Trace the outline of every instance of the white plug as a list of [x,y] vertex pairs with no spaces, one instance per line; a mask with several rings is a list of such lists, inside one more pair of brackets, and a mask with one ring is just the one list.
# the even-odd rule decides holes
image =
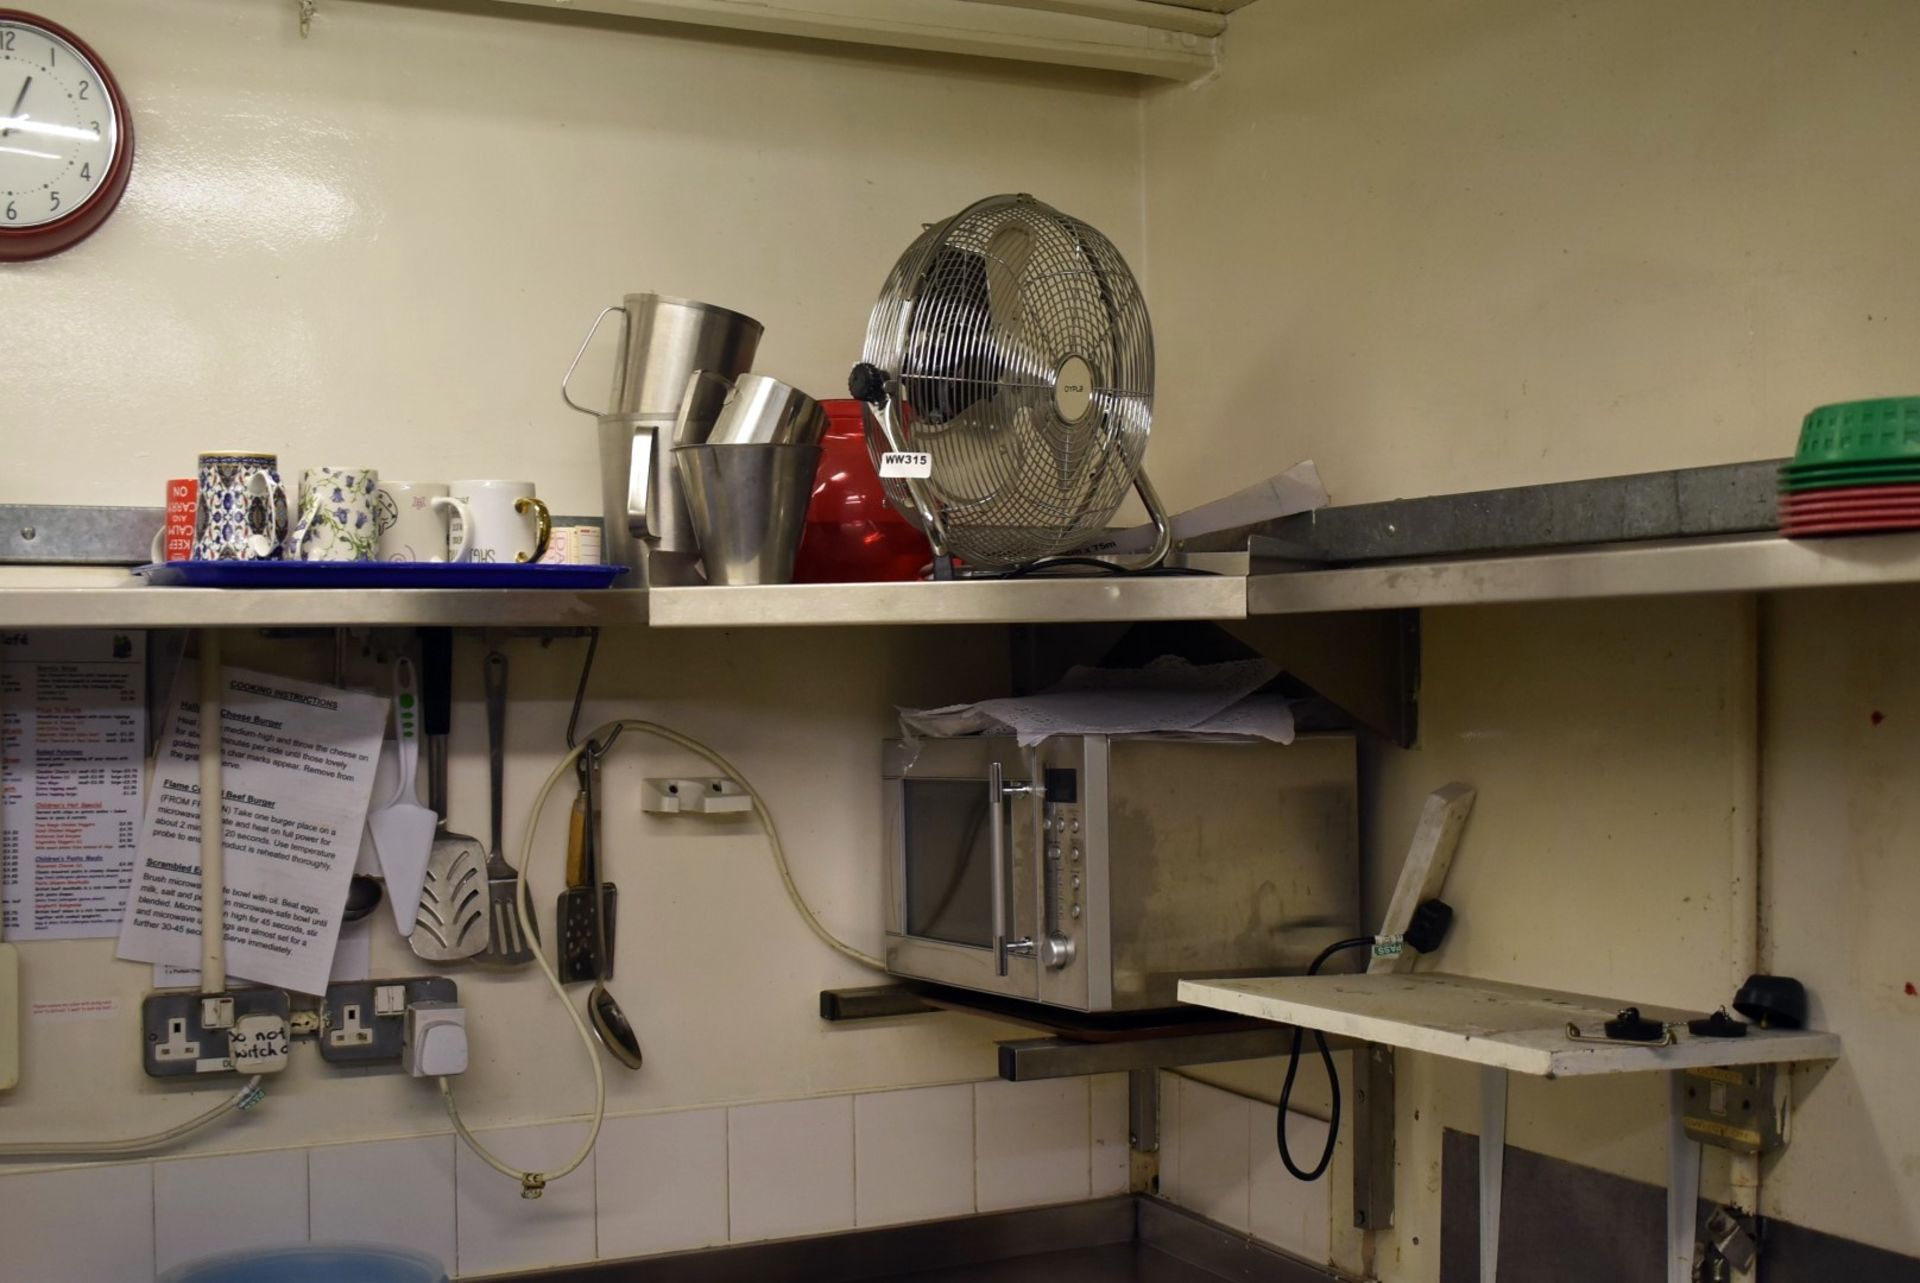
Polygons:
[[240,1016],[234,1020],[229,1033],[229,1049],[230,1067],[240,1072],[254,1074],[274,1073],[285,1069],[289,1063],[290,1033],[288,1020],[276,1014],[263,1012]]
[[441,1077],[462,1074],[468,1066],[468,1046],[465,1009],[460,1004],[441,1001],[421,1001],[408,1006],[405,1014],[403,1038],[403,1062],[408,1073],[416,1077]]

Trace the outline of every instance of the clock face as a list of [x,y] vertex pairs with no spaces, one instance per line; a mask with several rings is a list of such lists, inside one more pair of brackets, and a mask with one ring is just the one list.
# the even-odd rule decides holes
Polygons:
[[121,147],[121,123],[110,82],[93,60],[61,34],[18,19],[0,18],[0,230],[27,230],[71,218],[104,190],[115,170]]

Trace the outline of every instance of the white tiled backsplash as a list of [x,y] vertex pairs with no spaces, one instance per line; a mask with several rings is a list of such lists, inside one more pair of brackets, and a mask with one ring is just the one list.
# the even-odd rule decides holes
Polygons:
[[[1330,1176],[1305,1184],[1288,1175],[1279,1159],[1275,1143],[1276,1107],[1164,1072],[1161,1076],[1160,1195],[1217,1223],[1312,1262],[1325,1263],[1330,1257]],[[1326,1123],[1295,1111],[1289,1115],[1289,1143],[1296,1156],[1317,1155],[1325,1144]]]
[[[0,1175],[0,1275],[9,1283],[135,1283],[198,1256],[236,1248],[316,1241],[380,1242],[431,1253],[460,1277],[945,1217],[1123,1193],[1127,1186],[1127,1097],[1125,1075],[1015,1083],[997,1081],[744,1105],[608,1119],[592,1160],[532,1201],[450,1135]],[[584,1124],[557,1123],[483,1131],[486,1142],[508,1162],[556,1166],[577,1150]]]

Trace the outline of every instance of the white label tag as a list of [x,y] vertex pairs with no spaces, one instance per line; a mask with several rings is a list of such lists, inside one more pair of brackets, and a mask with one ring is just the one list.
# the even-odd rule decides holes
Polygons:
[[930,453],[907,451],[887,451],[882,454],[878,472],[882,478],[930,478],[932,469],[932,461]]

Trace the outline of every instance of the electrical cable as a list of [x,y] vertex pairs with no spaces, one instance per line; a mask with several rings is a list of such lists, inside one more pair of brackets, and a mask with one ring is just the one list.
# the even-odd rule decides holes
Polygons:
[[[550,1181],[566,1176],[587,1161],[596,1143],[605,1114],[605,1079],[598,1052],[586,1023],[569,999],[554,966],[537,942],[532,952],[541,973],[574,1026],[589,1059],[594,1085],[594,1106],[589,1132],[577,1153],[559,1168],[544,1172],[514,1168],[496,1156],[470,1131],[457,1108],[451,1078],[440,1076],[437,1083],[447,1112],[458,1135],[473,1152],[497,1171],[520,1182],[523,1198],[538,1199]],[[583,743],[568,749],[538,790],[528,820],[516,877],[516,911],[524,940],[538,941],[531,921],[527,871],[533,856],[535,832],[553,788],[586,749]]]
[[[754,803],[754,813],[767,837],[773,859],[788,898],[813,933],[833,950],[869,969],[886,972],[884,961],[843,942],[826,929],[802,897],[793,876],[769,808],[750,782],[717,751],[691,737],[653,722],[635,719],[616,719],[587,736],[588,741],[599,741],[598,754],[603,755],[624,730],[632,729],[653,735],[684,748],[712,764],[742,789]],[[576,749],[576,729],[598,646],[599,628],[592,628],[567,726],[566,741],[569,749]],[[598,740],[602,732],[608,732],[604,740]]]
[[[1278,1100],[1276,1138],[1279,1155],[1287,1171],[1297,1179],[1307,1183],[1318,1180],[1330,1165],[1336,1145],[1342,1106],[1337,1070],[1323,1032],[1315,1029],[1313,1035],[1328,1076],[1330,1091],[1330,1103],[1327,1136],[1322,1155],[1311,1170],[1303,1170],[1294,1160],[1287,1140],[1287,1122],[1291,1095],[1298,1071],[1306,1029],[1295,1025],[1288,1068]],[[1365,936],[1340,940],[1324,948],[1310,964],[1306,974],[1312,977],[1336,953],[1352,948],[1370,947],[1377,937]]]
[[262,1078],[256,1074],[235,1093],[210,1110],[174,1127],[148,1136],[126,1140],[61,1142],[0,1142],[0,1158],[109,1158],[137,1156],[161,1148],[198,1131],[231,1112],[252,1107],[264,1093],[257,1090]]
[[[696,739],[656,723],[638,719],[617,719],[598,728],[564,754],[535,795],[517,872],[515,908],[524,937],[536,941],[529,901],[527,871],[532,858],[537,827],[553,788],[581,755],[597,743],[607,745],[621,730],[649,734],[698,755],[736,783],[752,802],[786,893],[814,934],[835,951],[867,967],[884,971],[884,962],[841,941],[829,932],[802,898],[792,875],[771,811],[753,785],[721,754]],[[545,979],[566,1010],[589,1057],[594,1078],[595,1102],[589,1132],[578,1152],[567,1163],[552,1171],[538,1172],[514,1168],[488,1150],[467,1126],[458,1111],[451,1079],[442,1076],[438,1081],[443,1101],[457,1134],[485,1163],[521,1183],[523,1198],[538,1198],[547,1184],[568,1174],[584,1163],[596,1144],[605,1113],[605,1079],[598,1052],[586,1023],[567,997],[556,970],[543,948],[536,945],[532,953]]]

